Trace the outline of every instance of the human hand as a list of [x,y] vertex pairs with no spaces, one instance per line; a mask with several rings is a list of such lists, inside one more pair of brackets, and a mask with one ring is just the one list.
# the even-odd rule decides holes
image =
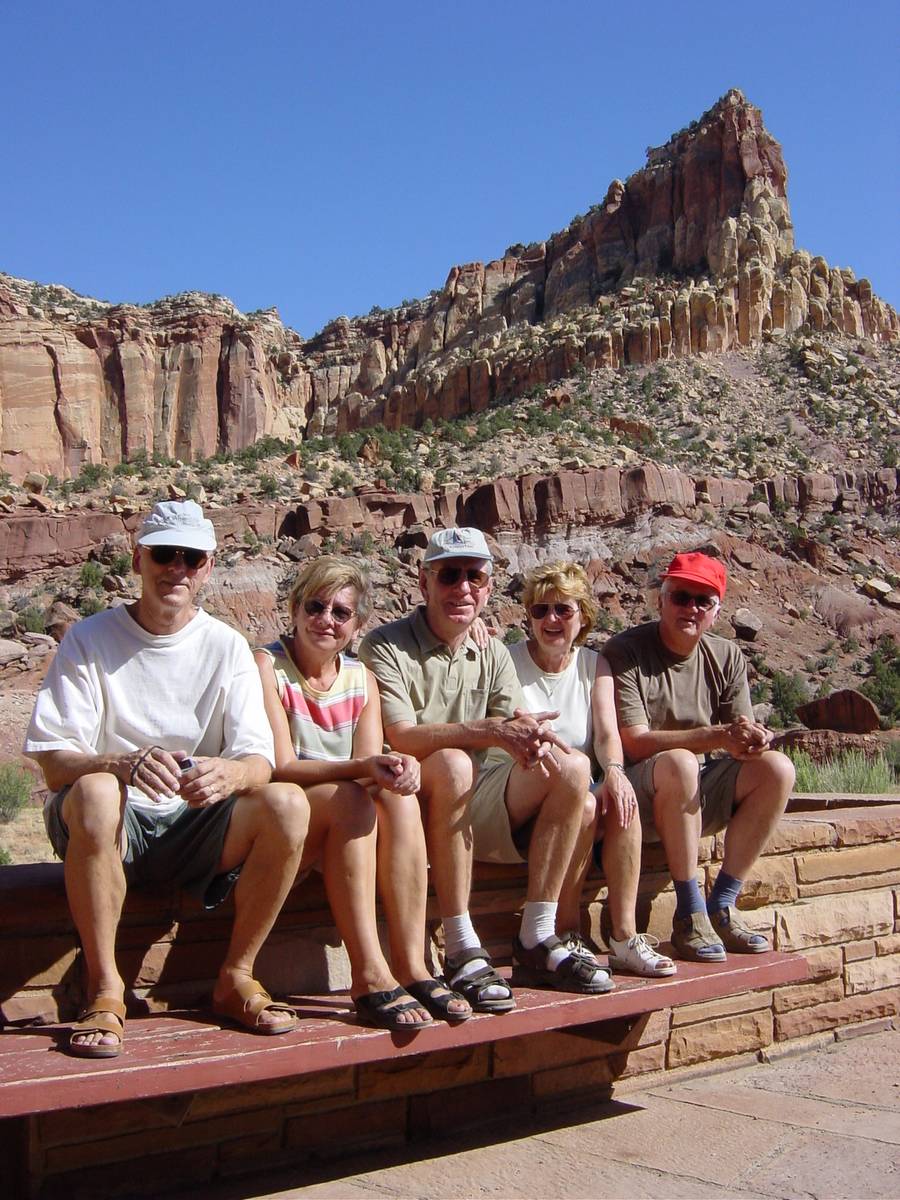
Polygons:
[[724,729],[722,747],[733,757],[739,760],[745,760],[761,753],[770,745],[773,734],[762,725],[742,715]]
[[600,809],[602,814],[607,813],[610,803],[614,808],[618,822],[623,829],[627,829],[635,818],[638,811],[637,801],[633,786],[622,769],[616,766],[607,769],[599,795]]
[[499,738],[498,745],[509,753],[526,770],[539,769],[544,776],[559,766],[554,755],[554,748],[568,755],[570,748],[552,729],[552,722],[560,715],[558,711],[548,711],[531,714],[521,709],[516,709],[513,716],[500,723],[498,727]]
[[469,628],[469,634],[479,649],[484,650],[490,642],[492,635],[486,624],[481,617],[477,617],[473,623]]
[[157,803],[161,797],[170,798],[180,791],[181,773],[178,760],[175,756],[157,745],[151,745],[122,756],[118,761],[117,776],[129,785],[137,789]]
[[180,796],[190,807],[197,808],[208,807],[220,802],[241,789],[244,778],[244,769],[239,761],[214,757],[194,759],[195,765],[180,775]]
[[407,754],[393,752],[389,754],[372,756],[366,760],[366,778],[370,778],[379,790],[383,789],[401,795],[415,794],[421,786],[420,764],[415,757]]

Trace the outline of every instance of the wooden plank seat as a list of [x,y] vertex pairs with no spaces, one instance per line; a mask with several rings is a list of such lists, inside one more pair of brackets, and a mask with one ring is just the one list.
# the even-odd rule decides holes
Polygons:
[[204,1013],[169,1012],[128,1020],[124,1053],[117,1059],[87,1060],[65,1054],[66,1026],[8,1028],[0,1037],[0,1119],[143,1099],[227,1086],[285,1079],[311,1073],[517,1038],[548,1031],[578,1028],[589,1038],[597,1024],[641,1016],[655,1011],[805,980],[807,965],[803,957],[773,952],[753,956],[732,956],[723,964],[679,963],[677,976],[655,980],[616,976],[616,991],[600,996],[577,996],[546,990],[516,989],[517,1010],[500,1016],[478,1016],[454,1028],[442,1022],[415,1034],[398,1034],[362,1026],[353,1018],[347,994],[293,997],[301,1017],[301,1027],[286,1036],[266,1037],[213,1024]]

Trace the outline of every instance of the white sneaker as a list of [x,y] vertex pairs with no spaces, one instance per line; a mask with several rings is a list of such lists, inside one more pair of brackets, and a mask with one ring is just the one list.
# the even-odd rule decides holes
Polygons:
[[672,959],[656,952],[655,947],[659,945],[659,939],[651,935],[639,933],[627,940],[619,941],[609,937],[609,965],[613,970],[629,972],[640,976],[655,977],[669,976],[676,973],[676,966]]

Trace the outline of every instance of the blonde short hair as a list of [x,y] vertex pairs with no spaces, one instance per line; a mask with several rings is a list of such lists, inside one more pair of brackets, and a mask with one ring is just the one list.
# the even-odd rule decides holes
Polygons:
[[292,621],[297,609],[306,599],[323,593],[329,597],[346,587],[353,587],[357,593],[356,616],[358,625],[363,625],[370,615],[372,607],[369,574],[366,567],[350,559],[329,555],[309,560],[300,570],[293,584],[288,597],[288,612]]
[[534,603],[540,602],[547,596],[554,593],[576,602],[580,610],[582,626],[574,641],[576,645],[582,644],[593,629],[599,612],[599,607],[592,594],[588,577],[582,566],[578,563],[559,561],[538,566],[528,573],[524,581],[522,602],[527,611]]

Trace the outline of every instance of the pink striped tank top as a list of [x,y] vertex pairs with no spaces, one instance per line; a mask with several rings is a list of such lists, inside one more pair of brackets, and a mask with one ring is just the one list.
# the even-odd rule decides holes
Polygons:
[[315,690],[299,671],[283,639],[262,648],[272,657],[279,696],[287,713],[294,750],[298,758],[322,761],[340,761],[352,758],[354,732],[367,701],[367,683],[366,668],[359,660],[340,654],[337,676],[328,691]]

